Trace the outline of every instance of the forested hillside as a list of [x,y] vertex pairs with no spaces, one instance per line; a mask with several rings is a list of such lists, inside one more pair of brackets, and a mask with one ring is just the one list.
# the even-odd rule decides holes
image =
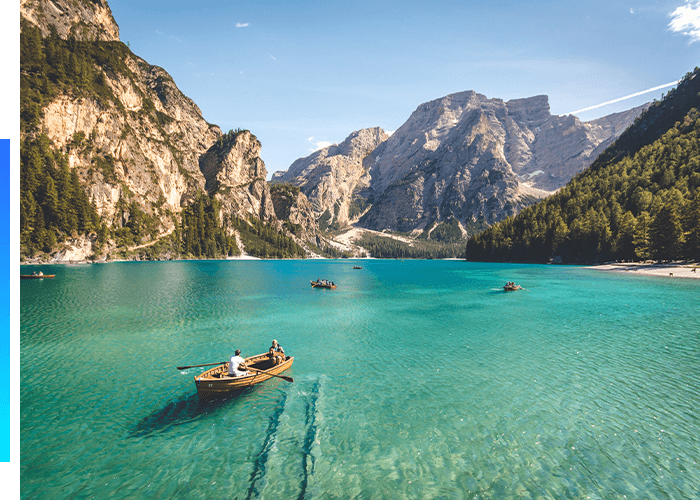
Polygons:
[[700,259],[700,80],[697,68],[685,76],[677,88],[642,114],[628,130],[585,171],[578,175],[558,193],[473,237],[467,242],[467,259],[485,261],[545,262],[552,260],[568,263],[579,263],[614,260],[643,260]]

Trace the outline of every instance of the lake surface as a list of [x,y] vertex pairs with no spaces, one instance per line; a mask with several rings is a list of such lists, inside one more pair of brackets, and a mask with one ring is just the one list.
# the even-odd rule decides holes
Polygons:
[[[21,498],[262,499],[545,499],[578,498],[696,499],[700,485],[700,281],[609,274],[580,267],[465,263],[458,261],[333,260],[295,261],[200,261],[23,267],[22,274],[37,270],[57,275],[55,279],[21,280]],[[200,405],[193,378],[206,368],[177,371],[176,366],[224,361],[239,347],[245,357],[266,351],[274,337],[296,361],[287,373],[295,382],[273,379],[226,400]],[[310,279],[334,279],[337,290],[311,289]],[[505,294],[500,288],[509,279],[526,289]]]

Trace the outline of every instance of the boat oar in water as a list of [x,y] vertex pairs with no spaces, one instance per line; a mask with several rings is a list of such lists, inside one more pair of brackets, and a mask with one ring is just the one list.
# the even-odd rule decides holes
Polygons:
[[176,367],[177,370],[185,370],[191,368],[208,366],[219,365],[227,363],[229,361],[226,361],[222,362],[212,363],[196,365],[184,366]]

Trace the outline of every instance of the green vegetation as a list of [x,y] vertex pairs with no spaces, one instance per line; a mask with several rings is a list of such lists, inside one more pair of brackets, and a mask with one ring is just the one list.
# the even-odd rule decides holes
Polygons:
[[20,129],[22,133],[37,132],[43,106],[59,94],[63,93],[87,97],[92,96],[101,102],[112,101],[118,108],[123,109],[121,102],[115,97],[105,80],[105,71],[130,76],[131,74],[125,63],[126,56],[131,52],[122,42],[82,42],[72,38],[65,40],[60,38],[53,27],[50,35],[42,40],[40,30],[22,18],[21,23],[20,50]]
[[430,239],[440,242],[449,243],[456,243],[463,239],[463,236],[459,226],[459,222],[456,218],[452,218],[441,223],[435,227],[430,234]]
[[59,152],[50,147],[50,140],[44,135],[39,135],[35,140],[21,140],[20,148],[20,250],[22,255],[29,256],[41,252],[49,252],[56,246],[57,242],[86,233],[97,232],[101,242],[105,240],[106,234],[105,229],[100,223],[99,217],[94,207],[90,202],[78,178],[76,171],[69,168],[67,158]]
[[220,207],[217,200],[199,192],[193,203],[182,211],[182,221],[180,233],[176,238],[181,238],[181,253],[186,256],[200,258],[217,258],[236,255],[240,254],[235,238],[227,235],[219,219]]
[[464,258],[464,245],[461,243],[439,243],[431,241],[424,241],[418,240],[414,241],[412,246],[408,244],[393,238],[374,235],[365,233],[361,239],[355,243],[366,249],[372,257],[379,258],[404,258],[427,259],[454,258]]
[[557,255],[565,262],[582,262],[649,259],[663,260],[680,259],[700,259],[700,114],[695,107],[686,109],[686,113],[666,131],[658,130],[659,138],[650,143],[649,129],[658,129],[669,120],[668,116],[677,116],[681,106],[700,106],[698,68],[665,98],[650,108],[653,120],[645,113],[607,150],[585,171],[578,175],[558,193],[471,238],[467,245],[467,260],[545,262]]
[[295,200],[301,190],[299,187],[294,185],[290,183],[274,183],[269,185],[271,194],[275,195],[279,195],[284,197],[290,200]]
[[285,235],[278,231],[272,226],[252,217],[247,220],[236,217],[232,217],[232,226],[237,229],[247,253],[262,258],[305,258],[306,253],[303,248],[296,243],[292,238]]

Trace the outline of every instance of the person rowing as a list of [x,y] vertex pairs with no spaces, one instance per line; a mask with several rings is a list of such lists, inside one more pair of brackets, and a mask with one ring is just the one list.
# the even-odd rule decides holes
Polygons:
[[244,358],[240,356],[241,352],[240,348],[235,350],[235,355],[231,357],[228,368],[228,372],[229,376],[237,377],[249,375],[248,371],[246,371],[245,360]]

